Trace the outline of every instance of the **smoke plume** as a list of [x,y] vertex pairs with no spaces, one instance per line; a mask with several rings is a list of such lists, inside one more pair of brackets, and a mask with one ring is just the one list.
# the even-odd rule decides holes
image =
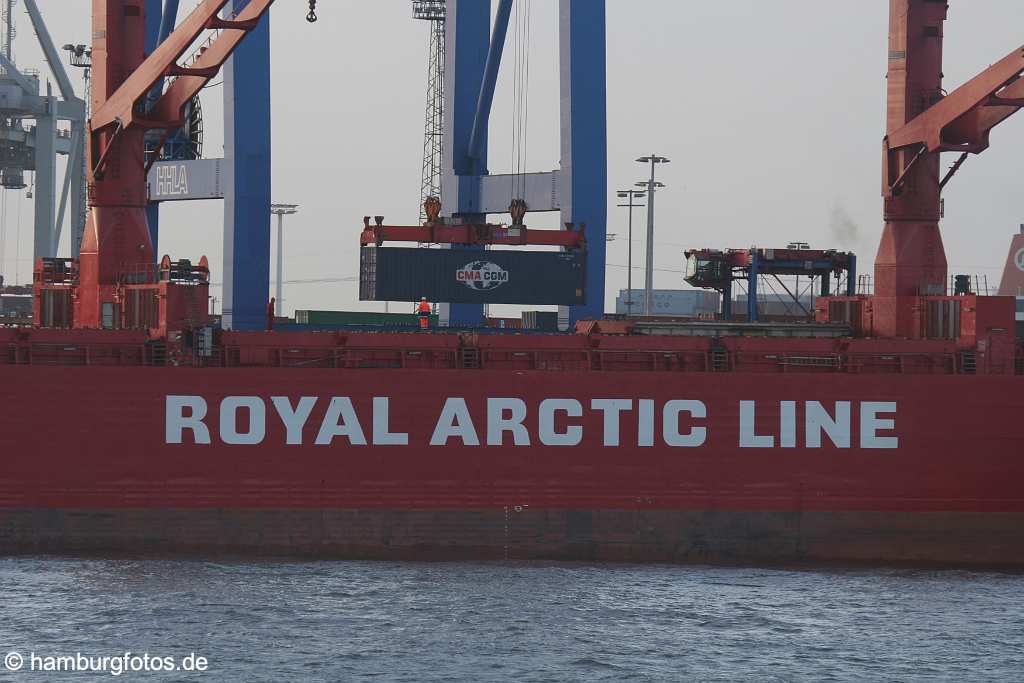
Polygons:
[[830,230],[832,235],[838,246],[845,247],[853,247],[858,243],[859,237],[859,228],[842,205],[837,202],[832,209],[830,217]]

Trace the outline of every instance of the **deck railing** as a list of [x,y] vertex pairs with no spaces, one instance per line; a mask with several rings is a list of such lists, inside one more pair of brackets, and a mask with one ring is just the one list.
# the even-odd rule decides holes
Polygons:
[[[0,329],[0,365],[128,366],[266,367],[300,369],[335,369],[339,370],[394,369],[449,370],[454,369],[560,372],[610,372],[805,374],[893,374],[928,375],[1005,374],[1024,376],[1024,355],[1002,366],[969,368],[953,353],[866,353],[804,354],[739,351],[722,348],[679,350],[559,349],[513,349],[463,347],[432,348],[336,346],[280,347],[214,346],[209,356],[200,356],[197,349],[155,341],[122,341],[118,344],[86,339],[67,343],[51,338],[33,340],[31,330]],[[472,364],[466,364],[466,348],[474,349]]]

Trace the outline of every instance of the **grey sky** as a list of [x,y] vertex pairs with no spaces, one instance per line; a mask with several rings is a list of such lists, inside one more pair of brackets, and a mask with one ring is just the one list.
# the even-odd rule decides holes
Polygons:
[[[643,175],[634,158],[654,151],[674,160],[659,172],[668,189],[659,196],[656,287],[679,287],[683,247],[775,246],[794,240],[857,251],[864,272],[871,268],[881,227],[880,167],[888,3],[884,0],[845,2],[803,0],[707,2],[656,0],[608,0],[609,189],[630,186]],[[383,214],[395,222],[415,221],[417,215],[428,26],[411,18],[409,0],[357,2],[320,1],[320,22],[305,23],[305,1],[278,0],[272,13],[274,106],[274,200],[301,203],[301,213],[289,219],[285,279],[336,278],[358,274],[357,236],[363,214]],[[947,189],[944,234],[951,271],[985,274],[995,286],[1011,233],[1024,219],[1020,177],[1024,114],[997,129],[992,149],[970,161]],[[951,89],[1024,42],[1019,0],[951,1],[946,37],[946,89]],[[557,166],[556,0],[533,0],[528,160],[533,171]],[[161,252],[183,259],[206,254],[220,271],[222,207],[217,202],[172,205],[163,210]],[[88,41],[90,1],[84,0],[39,0],[58,45]],[[285,286],[286,308],[374,308],[358,302],[356,283]],[[510,170],[510,69],[504,69],[496,100],[491,143],[492,173]],[[207,156],[219,156],[222,146],[220,89],[211,86],[204,95]],[[19,9],[16,54],[19,66],[44,69],[26,16]],[[609,263],[625,264],[625,215],[609,196],[609,231],[620,235],[609,247]],[[31,201],[22,197],[20,276],[26,282],[30,271]],[[18,193],[7,192],[7,275],[12,278]],[[627,277],[623,267],[608,270],[608,306]],[[555,226],[555,216],[541,216],[532,225]],[[183,14],[196,1],[182,0]]]

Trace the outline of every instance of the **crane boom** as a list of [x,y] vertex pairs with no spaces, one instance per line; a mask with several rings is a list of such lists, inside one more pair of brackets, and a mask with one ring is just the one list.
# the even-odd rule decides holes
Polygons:
[[25,6],[34,29],[38,37],[39,43],[43,50],[45,58],[56,81],[62,97],[65,101],[72,101],[76,99],[72,83],[59,57],[58,53],[35,0],[25,0]]
[[[152,89],[160,79],[175,70],[177,60],[181,58],[203,31],[213,27],[210,23],[230,0],[204,0],[189,15],[147,59],[131,68],[131,73],[118,88],[100,103],[94,102],[91,126],[94,132],[100,130],[117,122],[123,128],[130,126],[139,115],[136,108],[137,101]],[[102,0],[94,0],[94,25],[98,14],[105,15],[108,3]],[[93,26],[99,31],[106,32],[108,22],[104,22],[104,26]],[[139,11],[145,9],[139,4]]]
[[[913,337],[918,334],[915,309],[917,297],[946,294],[948,266],[939,227],[942,211],[942,190],[968,156],[988,149],[991,129],[1024,107],[1024,47],[1016,49],[949,94],[943,88],[944,25],[948,17],[949,3],[939,0],[890,0],[890,18],[887,129],[883,144],[882,186],[885,224],[875,264],[874,320],[876,331],[887,337]],[[962,155],[949,172],[942,174],[939,161],[942,152],[958,152]]]
[[[887,141],[890,150],[918,144],[926,145],[928,152],[957,151],[981,152],[988,147],[988,134],[992,127],[1004,120],[1024,106],[1024,81],[1019,80],[1024,73],[1024,46],[1021,46],[917,116],[901,128],[889,134]],[[1000,111],[992,113],[992,107]]]
[[[140,302],[165,283],[159,282],[146,216],[145,130],[150,129],[172,130],[180,126],[183,106],[219,72],[220,68],[273,4],[273,0],[252,0],[230,21],[217,16],[229,0],[203,0],[151,55],[145,56],[145,0],[93,0],[93,62],[92,117],[88,126],[89,191],[91,207],[78,265],[79,279],[75,325],[82,327],[107,327],[120,310],[121,319],[113,326],[145,326],[141,312],[148,304],[135,303],[135,312],[125,312],[126,286],[135,287]],[[218,31],[197,61],[187,68],[177,64],[186,51],[206,29]],[[143,106],[155,84],[165,77],[177,77],[148,112]],[[165,312],[163,323],[174,314]]]
[[[249,31],[255,28],[260,18],[274,0],[252,0],[236,18],[230,21],[218,21],[216,27],[222,29],[220,35],[208,46],[189,68],[175,70],[178,76],[154,105],[147,117],[159,122],[164,121],[180,122],[182,110],[220,69]],[[169,75],[176,75],[173,68]]]

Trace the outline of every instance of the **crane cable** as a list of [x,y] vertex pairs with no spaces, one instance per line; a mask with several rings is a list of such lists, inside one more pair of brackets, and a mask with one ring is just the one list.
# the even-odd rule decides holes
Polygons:
[[22,198],[21,193],[18,193],[17,216],[16,233],[15,284],[20,283],[20,253],[21,231],[21,220]]
[[529,90],[529,74],[531,43],[531,26],[532,0],[516,0],[513,37],[513,88],[512,147],[512,180],[510,201],[525,199],[526,189],[525,184],[528,128]]
[[6,190],[0,190],[0,273],[6,272],[5,266],[6,264],[6,253],[7,231],[6,219],[7,209],[7,194]]

